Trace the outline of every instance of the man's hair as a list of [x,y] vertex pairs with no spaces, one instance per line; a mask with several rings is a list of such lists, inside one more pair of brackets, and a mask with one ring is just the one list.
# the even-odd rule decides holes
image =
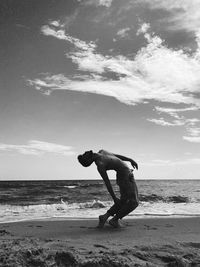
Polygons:
[[79,154],[77,158],[79,162],[82,166],[86,167],[90,166],[93,162],[93,152],[91,149],[90,151],[86,151],[84,154],[80,155]]

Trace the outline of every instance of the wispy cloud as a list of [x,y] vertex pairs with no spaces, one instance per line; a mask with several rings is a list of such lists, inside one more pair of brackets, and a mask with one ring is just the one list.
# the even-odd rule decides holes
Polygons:
[[22,145],[6,144],[0,143],[0,151],[14,151],[22,154],[29,155],[41,155],[45,153],[54,153],[59,154],[65,156],[73,155],[74,153],[73,148],[70,146],[66,146],[53,143],[46,142],[35,140],[30,140],[27,145]]
[[185,113],[190,112],[195,112],[193,111],[199,112],[199,107],[195,106],[188,107],[184,108],[169,108],[156,106],[155,109],[159,114],[163,113],[166,114],[170,116],[168,120],[163,118],[155,119],[147,119],[150,121],[162,126],[183,126],[184,124],[188,136],[183,136],[183,139],[190,142],[200,142],[200,131],[200,119],[196,118],[187,118],[185,114]]
[[165,21],[167,21],[167,27],[172,30],[183,30],[183,29],[194,32],[199,32],[200,26],[200,1],[198,0],[190,0],[192,1],[184,0],[152,0],[141,0],[143,1],[138,0],[139,3],[143,2],[147,3],[151,9],[164,9],[172,13],[168,17],[168,21],[166,17],[165,16]]
[[111,6],[113,0],[99,0],[99,4],[102,5],[109,7]]
[[[105,95],[113,97],[126,104],[133,105],[140,103],[146,103],[152,100],[158,101],[162,103],[184,104],[185,108],[169,108],[156,106],[155,111],[159,114],[163,113],[173,117],[170,119],[162,118],[150,118],[147,120],[162,126],[183,126],[185,127],[189,137],[196,137],[189,140],[187,137],[183,139],[189,141],[193,140],[197,141],[198,123],[196,118],[188,118],[183,114],[187,112],[196,112],[200,107],[200,101],[197,95],[199,90],[200,78],[200,59],[198,50],[192,54],[185,53],[183,50],[174,50],[166,46],[164,41],[158,36],[151,33],[150,25],[146,23],[142,24],[138,30],[137,34],[143,34],[146,40],[146,46],[142,47],[134,57],[127,57],[120,55],[113,56],[101,54],[97,52],[97,45],[93,42],[86,42],[68,35],[62,27],[56,22],[51,25],[45,25],[40,29],[44,35],[49,36],[71,43],[75,48],[66,54],[66,57],[70,58],[74,64],[74,67],[79,71],[79,75],[75,75],[72,77],[67,77],[62,74],[49,75],[27,81],[38,90],[47,95],[56,90],[67,90],[92,93]],[[115,78],[108,78],[107,73],[112,72]],[[196,136],[193,135],[196,130]],[[200,38],[199,40],[199,48],[200,46]]]
[[158,118],[160,119],[146,119],[149,121],[154,123],[158,125],[165,126],[180,126],[184,125],[184,122],[179,120],[174,120],[171,122],[167,121],[163,118]]
[[110,7],[112,3],[113,0],[89,0],[81,1],[82,0],[78,1],[81,2],[85,5],[90,5],[101,6]]
[[190,142],[196,143],[200,143],[200,120],[198,119],[190,119],[189,121],[188,119],[188,124],[186,126],[188,136],[183,136],[183,139]]
[[[76,49],[66,54],[81,71],[89,71],[90,73],[87,80],[82,81],[65,77],[61,74],[57,75],[48,76],[42,79],[35,79],[30,82],[45,92],[45,87],[48,91],[61,90],[70,90],[83,91],[92,93],[103,94],[115,97],[120,101],[129,104],[141,103],[152,99],[163,102],[191,104],[200,106],[200,100],[194,96],[198,90],[200,82],[200,61],[196,58],[196,54],[190,55],[186,54],[181,50],[173,50],[164,45],[164,41],[160,37],[144,32],[148,44],[140,50],[134,58],[129,58],[122,56],[113,56],[103,55],[96,52],[97,46],[93,42],[88,43],[70,36],[62,29],[56,29],[46,25],[41,28],[43,34],[48,35],[72,43]],[[114,80],[105,78],[108,71],[114,72],[119,79]],[[94,78],[94,73],[99,74],[98,79]],[[143,27],[143,31],[147,31],[149,27]]]
[[183,139],[190,142],[195,143],[200,143],[200,136],[195,137],[197,136],[183,136]]
[[200,158],[189,158],[187,159],[178,159],[174,160],[168,159],[153,159],[150,161],[146,161],[143,163],[141,163],[141,165],[148,166],[163,166],[168,167],[180,165],[199,165],[200,163]]
[[173,117],[178,118],[180,118],[180,113],[185,113],[189,111],[196,111],[200,109],[200,108],[196,106],[192,106],[184,108],[169,108],[156,106],[155,109],[158,113],[166,113]]
[[137,34],[138,35],[142,34],[146,34],[150,28],[150,24],[148,23],[144,23],[146,22],[142,23],[137,31],[136,35]]
[[[42,26],[41,31],[44,35],[48,36],[52,36],[58,39],[66,41],[72,43],[76,48],[81,50],[83,51],[87,51],[89,50],[94,51],[94,50],[96,46],[93,42],[87,43],[77,38],[75,38],[65,33],[65,30],[60,27],[60,23],[59,26],[51,27],[51,25],[46,25]],[[58,24],[58,21],[57,22]]]
[[50,21],[49,24],[53,26],[58,27],[62,26],[60,22],[61,21],[53,20],[55,21]]

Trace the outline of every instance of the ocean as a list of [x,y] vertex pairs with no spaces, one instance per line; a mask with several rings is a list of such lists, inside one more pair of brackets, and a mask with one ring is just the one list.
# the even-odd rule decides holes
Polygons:
[[[0,181],[0,223],[26,220],[58,218],[96,218],[105,212],[112,204],[112,200],[102,180],[55,180],[51,181]],[[168,216],[200,216],[200,180],[135,180],[138,185],[140,204],[137,209],[128,215],[127,218],[134,217],[136,218]],[[118,186],[114,180],[111,181],[115,191],[119,194]]]

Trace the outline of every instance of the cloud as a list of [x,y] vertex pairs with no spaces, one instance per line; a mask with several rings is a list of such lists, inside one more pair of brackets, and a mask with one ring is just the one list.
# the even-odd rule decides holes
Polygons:
[[[195,106],[188,107],[184,108],[169,108],[156,106],[155,109],[159,114],[161,113],[165,113],[175,119],[170,122],[165,121],[163,118],[159,119],[149,119],[149,121],[151,121],[157,124],[164,126],[180,126],[185,125],[187,133],[190,135],[188,136],[184,136],[183,139],[190,142],[197,142],[197,141],[200,136],[200,127],[198,127],[198,125],[200,126],[200,119],[196,118],[188,118],[186,117],[185,113],[193,111],[194,112],[195,111],[199,112],[199,107]],[[180,114],[184,114],[185,115],[182,115]]]
[[0,151],[14,151],[22,154],[29,155],[41,155],[45,153],[52,153],[59,154],[65,156],[73,155],[74,153],[73,148],[70,146],[65,146],[53,143],[43,142],[44,141],[30,140],[27,145],[20,145],[8,144],[4,144],[0,143]]
[[[138,0],[138,2],[140,2],[147,3],[151,9],[164,9],[170,12],[170,16],[168,16],[168,25],[167,27],[172,30],[185,30],[194,32],[198,32],[200,28],[200,1],[198,0],[190,0],[192,1],[184,0],[152,0],[141,0],[143,1]],[[165,16],[165,20],[166,22],[166,18]]]
[[50,23],[49,24],[56,27],[60,27],[61,25],[60,21],[53,20],[55,21],[50,21]]
[[[196,55],[197,54],[189,55],[180,50],[175,50],[168,48],[160,37],[149,33],[149,27],[141,25],[141,30],[144,34],[148,44],[140,49],[134,58],[130,58],[119,55],[117,56],[110,56],[97,53],[97,47],[95,43],[88,43],[68,35],[63,29],[55,29],[48,25],[44,25],[41,30],[44,35],[51,36],[56,38],[73,44],[75,49],[65,55],[72,60],[78,70],[89,73],[87,80],[74,79],[69,77],[65,77],[61,74],[38,78],[29,82],[43,91],[66,90],[82,91],[91,93],[102,94],[114,97],[120,101],[127,104],[134,104],[152,100],[163,102],[192,104],[200,107],[200,100],[194,95],[199,91],[200,77],[200,62]],[[113,72],[118,79],[106,79],[106,72]],[[99,74],[98,78],[94,78],[94,74]]]
[[188,131],[189,132],[191,136],[196,136],[200,135],[200,128],[195,127],[196,124],[200,122],[200,120],[198,119],[189,119],[191,120],[187,120],[189,121],[189,125],[193,127],[191,128],[189,128]]
[[168,167],[182,165],[199,165],[200,163],[200,158],[189,158],[187,159],[183,159],[185,160],[179,159],[174,160],[168,159],[164,160],[160,159],[154,159],[148,162],[146,160],[143,164],[142,162],[141,165],[148,166],[163,166]]
[[148,23],[142,23],[139,28],[136,34],[139,35],[143,33],[144,34],[148,33],[147,32],[150,28],[150,24]]
[[165,113],[171,116],[172,120],[170,121],[163,118],[155,119],[148,119],[148,121],[150,121],[158,125],[165,126],[185,126],[186,131],[188,135],[189,136],[183,136],[183,140],[190,142],[196,143],[200,143],[200,119],[196,118],[185,118],[187,117],[179,114],[181,113],[185,113],[189,111],[199,111],[199,108],[194,106],[190,106],[192,107],[184,108],[169,108],[159,107],[155,107],[155,110],[159,113]]
[[192,142],[199,143],[200,141],[200,120],[198,119],[192,118],[194,119],[189,119],[188,118],[186,127],[188,136],[183,136],[183,139],[187,141]]
[[60,28],[54,28],[48,25],[45,25],[41,27],[41,31],[44,35],[48,36],[52,36],[58,39],[63,40],[69,42],[75,46],[78,49],[83,52],[84,51],[89,51],[93,52],[96,47],[96,45],[92,42],[87,43],[77,38],[71,37],[70,35],[66,34],[64,29]]
[[197,136],[183,136],[183,139],[190,142],[195,143],[200,143],[200,136],[195,137]]
[[111,6],[113,0],[84,0],[86,1],[82,0],[78,0],[78,2],[80,2],[85,5],[87,6],[88,5],[102,6],[109,7]]
[[126,27],[126,28],[121,29],[117,32],[117,36],[121,37],[119,38],[124,38],[128,36],[128,32],[130,31],[130,27]]
[[[136,35],[143,34],[146,40],[146,45],[140,49],[134,57],[127,57],[120,55],[113,56],[101,54],[97,52],[98,48],[94,42],[87,42],[71,36],[65,32],[63,28],[55,26],[54,22],[54,26],[50,25],[45,25],[40,29],[44,35],[49,36],[71,43],[74,47],[65,56],[71,60],[79,74],[67,77],[61,74],[48,75],[27,81],[38,90],[47,95],[56,90],[67,90],[92,93],[113,97],[123,103],[130,105],[135,105],[141,103],[146,103],[152,100],[162,103],[180,104],[184,104],[185,108],[169,108],[156,106],[155,110],[158,114],[162,113],[172,117],[168,119],[164,118],[150,118],[147,120],[162,126],[184,126],[188,135],[184,140],[189,141],[196,140],[199,135],[198,124],[199,122],[197,118],[186,117],[185,113],[189,112],[196,112],[200,107],[200,100],[198,96],[200,81],[200,59],[198,50],[192,54],[188,54],[181,50],[174,50],[168,47],[160,37],[151,33],[150,25],[146,23],[142,24],[138,30]],[[112,73],[112,79],[106,74]],[[187,139],[191,137],[196,137],[192,139]]]
[[188,107],[184,108],[169,108],[156,106],[155,109],[158,113],[166,113],[173,117],[178,118],[180,118],[180,114],[179,116],[180,113],[184,113],[188,111],[195,111],[199,110],[199,107],[195,106]]
[[165,120],[163,119],[165,118],[161,118],[159,119],[146,119],[149,121],[154,123],[158,125],[165,126],[180,126],[184,125],[184,122],[183,122],[179,120],[173,120],[172,122],[168,122]]
[[112,0],[99,0],[98,3],[99,1],[98,5],[107,6],[105,7],[110,7],[112,3]]
[[[174,119],[170,120],[168,117],[168,120],[163,118],[162,117],[158,119],[152,118],[146,119],[149,121],[154,123],[158,125],[165,126],[185,126],[186,130],[189,135],[188,138],[183,138],[183,139],[191,142],[193,142],[189,140],[191,136],[192,137],[195,137],[194,140],[197,137],[200,137],[200,127],[198,127],[196,126],[200,124],[200,120],[197,118],[191,118],[181,117],[175,113],[171,113],[170,115],[176,119]],[[191,139],[192,141],[192,138]]]

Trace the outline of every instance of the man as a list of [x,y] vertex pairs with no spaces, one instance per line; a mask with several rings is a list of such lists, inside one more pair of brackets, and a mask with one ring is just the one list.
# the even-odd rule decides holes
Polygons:
[[[120,227],[119,220],[123,218],[137,207],[139,203],[137,186],[136,185],[133,174],[133,170],[130,169],[124,161],[129,161],[134,168],[138,169],[137,163],[133,160],[124,156],[119,155],[108,152],[104,150],[100,150],[98,153],[94,153],[92,150],[84,152],[86,153],[78,156],[78,160],[81,164],[81,165],[85,167],[89,167],[93,162],[97,165],[97,169],[104,181],[108,191],[113,199],[114,205],[103,215],[99,215],[99,223],[98,227],[102,229],[104,225],[109,217],[112,216],[114,217],[108,223],[115,228]],[[108,170],[112,170],[116,171],[116,180],[120,190],[120,199],[117,198],[114,192],[107,173]]]

